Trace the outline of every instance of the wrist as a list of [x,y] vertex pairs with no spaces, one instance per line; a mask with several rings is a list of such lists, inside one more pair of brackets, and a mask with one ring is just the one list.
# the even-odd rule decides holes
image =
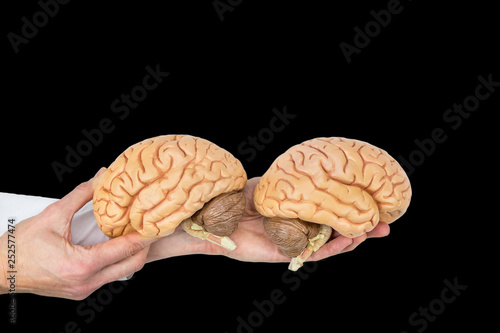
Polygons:
[[211,254],[207,250],[207,244],[212,244],[206,241],[202,241],[182,231],[177,233],[176,233],[158,240],[151,244],[148,253],[146,260],[146,263],[169,258],[194,254]]

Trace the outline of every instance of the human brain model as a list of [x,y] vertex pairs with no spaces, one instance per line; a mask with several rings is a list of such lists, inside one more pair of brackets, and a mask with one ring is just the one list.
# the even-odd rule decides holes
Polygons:
[[289,268],[296,271],[309,256],[328,241],[332,232],[332,228],[342,235],[353,238],[370,231],[380,222],[391,223],[403,215],[409,206],[412,191],[409,180],[401,166],[385,151],[362,141],[336,137],[313,139],[292,147],[276,159],[257,185],[253,197],[256,210],[263,215],[265,229],[272,241],[276,243],[282,254],[293,258]]
[[183,229],[194,236],[213,242],[230,250],[234,250],[236,246],[228,236],[236,229],[245,207],[245,198],[241,190],[248,179],[241,163],[227,151],[204,139],[187,135],[166,135],[148,139],[133,145],[123,152],[107,169],[100,177],[95,185],[93,200],[94,214],[101,230],[109,237],[115,237],[136,231],[145,237],[160,237],[170,235],[178,225],[182,224]]

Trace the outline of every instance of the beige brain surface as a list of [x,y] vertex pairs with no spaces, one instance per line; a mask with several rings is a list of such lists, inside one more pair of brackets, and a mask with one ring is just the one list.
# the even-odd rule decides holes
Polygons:
[[123,152],[107,169],[100,177],[95,185],[93,201],[94,212],[98,225],[107,236],[114,237],[129,233],[136,230],[145,237],[160,237],[170,235],[178,225],[202,208],[204,204],[218,195],[242,189],[246,182],[246,174],[240,162],[227,151],[204,139],[187,135],[166,135],[145,140],[133,145]]
[[391,223],[400,217],[408,208],[412,193],[409,179],[399,164],[385,151],[365,142],[343,138],[334,137],[330,138],[318,138],[307,141],[293,147],[277,158],[261,179],[254,193],[254,202],[257,210],[263,215],[269,217],[290,218],[327,225],[346,237],[356,237],[370,231],[380,222]]

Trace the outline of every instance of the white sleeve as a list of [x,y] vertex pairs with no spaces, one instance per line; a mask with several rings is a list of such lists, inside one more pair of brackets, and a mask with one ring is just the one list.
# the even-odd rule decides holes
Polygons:
[[[20,195],[0,192],[0,235],[3,235],[7,230],[10,218],[14,220],[14,224],[36,215],[42,211],[49,205],[57,201],[56,199],[34,196]],[[92,200],[76,212],[73,218],[71,227],[72,237],[72,242],[77,245],[93,245],[108,240],[108,237],[99,229],[93,213]]]

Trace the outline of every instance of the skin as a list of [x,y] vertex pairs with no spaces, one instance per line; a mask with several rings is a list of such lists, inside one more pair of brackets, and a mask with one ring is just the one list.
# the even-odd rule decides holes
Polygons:
[[[62,199],[50,205],[39,214],[18,223],[15,229],[16,249],[23,249],[16,252],[16,293],[31,293],[40,295],[80,300],[85,298],[102,285],[129,275],[141,269],[145,262],[150,245],[156,239],[145,239],[136,232],[91,246],[81,246],[71,243],[71,226],[73,214],[92,199],[94,179],[81,184]],[[5,250],[0,258],[0,294],[8,292],[6,268],[7,260]],[[7,248],[7,232],[0,239],[0,249]]]
[[[277,245],[272,242],[265,232],[263,221],[264,217],[257,212],[253,203],[252,194],[261,177],[256,177],[248,180],[243,190],[246,197],[246,207],[237,229],[231,236],[238,247],[233,251],[228,251],[214,244],[191,237],[178,227],[174,233],[166,238],[160,239],[152,245],[148,254],[147,262],[158,260],[179,255],[194,254],[223,255],[236,260],[252,262],[290,262],[290,258],[280,254]],[[371,232],[355,238],[348,238],[336,232],[332,232],[332,239],[310,257],[309,261],[316,261],[353,250],[367,238],[376,238],[388,236],[390,229],[386,223],[379,223]]]
[[[280,254],[276,245],[267,237],[263,224],[263,217],[254,209],[252,195],[259,178],[250,179],[243,190],[247,199],[244,213],[238,228],[230,237],[239,245],[232,253],[216,245],[193,237],[184,232],[180,225],[171,236],[158,239],[146,239],[135,232],[90,246],[81,246],[71,243],[71,226],[73,214],[93,198],[93,184],[99,173],[92,179],[81,184],[62,199],[52,204],[39,214],[16,224],[16,248],[23,249],[16,254],[16,293],[27,293],[78,300],[83,300],[102,285],[137,272],[148,262],[178,256],[192,254],[223,255],[240,261],[257,262],[289,262],[290,258]],[[353,250],[368,237],[382,237],[390,234],[388,225],[380,223],[375,229],[366,235],[351,239],[334,233],[332,239],[319,250],[313,254],[309,260],[319,260]],[[0,259],[0,294],[8,292],[6,268],[7,260],[3,255]],[[7,232],[0,239],[0,248],[7,248]]]

